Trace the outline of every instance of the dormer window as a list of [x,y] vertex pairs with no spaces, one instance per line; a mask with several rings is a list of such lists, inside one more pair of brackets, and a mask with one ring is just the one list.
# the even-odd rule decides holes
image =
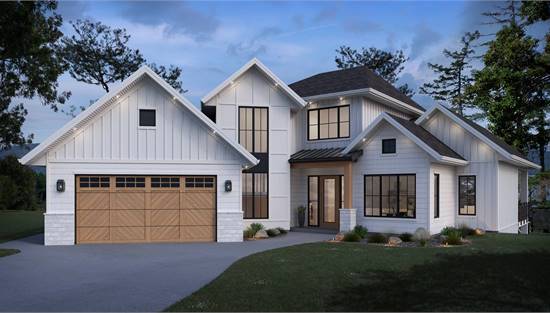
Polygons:
[[155,127],[156,125],[156,110],[152,109],[140,109],[139,112],[139,126],[142,127]]
[[349,104],[344,106],[330,107],[331,108],[314,109],[308,110],[308,140],[319,140],[343,138],[349,138],[350,134],[350,108]]
[[395,154],[396,152],[396,139],[394,138],[390,139],[383,139],[382,142],[382,154]]

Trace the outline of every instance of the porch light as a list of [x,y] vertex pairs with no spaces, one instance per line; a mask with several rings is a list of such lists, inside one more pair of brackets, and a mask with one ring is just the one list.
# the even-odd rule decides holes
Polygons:
[[342,101],[345,99],[343,97],[339,97],[339,100]]

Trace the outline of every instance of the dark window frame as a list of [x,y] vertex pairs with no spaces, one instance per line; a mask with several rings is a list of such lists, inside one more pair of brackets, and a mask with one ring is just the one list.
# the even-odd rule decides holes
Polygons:
[[[254,155],[257,154],[269,154],[269,107],[257,106],[238,106],[238,123],[237,127],[238,135],[238,143],[244,146],[241,142],[241,109],[252,109],[252,151],[248,151]],[[265,110],[266,112],[266,152],[256,152],[256,131],[264,131],[262,130],[256,130],[255,123],[255,117],[257,108],[259,110]]]
[[188,176],[190,177],[185,177],[185,179],[183,182],[185,188],[190,188],[188,189],[195,188],[214,188],[215,186],[215,180],[213,176]]
[[[320,227],[320,212],[321,208],[319,206],[320,200],[319,187],[319,183],[320,177],[327,176],[335,176],[340,177],[340,191],[341,195],[340,200],[340,208],[344,208],[344,175],[307,175],[307,211],[308,223],[308,227]],[[309,222],[310,209],[309,205],[311,201],[310,196],[310,178],[317,178],[317,200],[315,201],[317,204],[317,225],[310,225]]]
[[[241,199],[242,203],[243,219],[253,220],[264,219],[269,219],[270,212],[269,209],[269,174],[261,172],[248,172],[250,173],[243,172],[240,177],[245,177],[242,175],[252,175],[251,180],[252,178],[252,200],[253,198],[252,205],[252,217],[246,217],[245,202]],[[255,190],[256,182],[256,175],[258,174],[265,175],[266,179],[265,185],[266,191],[266,216],[264,217],[260,216],[256,218],[256,210],[254,198],[256,194],[256,188]],[[242,188],[241,197],[242,198],[245,191],[245,187],[242,183]]]
[[434,173],[434,218],[439,218],[440,216],[440,174],[438,173]]
[[79,176],[80,180],[79,181],[79,188],[110,188],[110,177],[108,176],[96,175],[87,175],[85,176]]
[[[363,196],[364,208],[363,213],[364,217],[372,218],[411,219],[416,219],[417,204],[416,202],[417,198],[417,194],[416,173],[401,173],[399,174],[376,174],[364,175],[363,184]],[[402,196],[400,190],[400,177],[403,176],[405,177],[410,176],[414,177],[414,184],[415,188],[414,199],[414,205],[413,216],[382,216],[382,200],[383,196],[382,189],[382,178],[388,176],[397,176],[397,190],[396,192],[397,198],[396,202],[398,207],[397,213],[399,213],[400,197]],[[377,196],[379,197],[379,215],[367,215],[366,208],[367,210],[367,180],[366,182],[367,177],[379,177],[379,192]],[[406,194],[407,202],[408,204],[408,199],[413,196]],[[370,195],[374,197],[376,195]]]
[[[350,138],[351,133],[351,111],[350,106],[349,104],[343,105],[327,107],[317,108],[307,110],[307,140],[309,141],[332,140]],[[320,128],[321,124],[320,121],[320,111],[334,109],[332,108],[337,108],[337,137],[333,137],[321,138]],[[312,140],[310,133],[310,112],[317,111],[317,138]],[[340,121],[340,108],[348,108],[348,121]],[[340,136],[340,124],[348,122],[348,136]]]
[[150,182],[151,188],[155,188],[166,189],[164,188],[173,189],[179,189],[180,187],[180,177],[168,176],[151,176],[150,178]]
[[[476,175],[459,175],[458,178],[458,215],[465,216],[476,216],[477,214],[477,180]],[[461,191],[462,193],[461,186],[461,179],[473,179],[473,204],[474,209],[474,213],[470,214],[471,213],[461,213],[461,209],[463,206],[463,204],[461,200]],[[466,198],[471,198],[472,196],[472,195],[466,195]]]
[[[396,154],[397,152],[396,146],[397,146],[396,138],[386,138],[388,139],[383,139],[381,140],[382,146],[382,154]],[[389,151],[384,150],[387,148],[394,148]],[[386,146],[385,143],[393,143],[389,146]],[[394,151],[391,151],[392,150]]]
[[[152,128],[156,127],[157,122],[156,119],[157,118],[156,113],[157,110],[155,109],[150,109],[142,108],[144,109],[139,109],[138,115],[138,119],[139,127],[145,127]],[[153,112],[154,122],[154,124],[152,125],[144,125],[141,123],[145,121],[142,118],[142,112]]]
[[130,175],[128,176],[115,176],[115,187],[118,188],[145,188],[146,186],[146,180],[145,176],[142,176]]

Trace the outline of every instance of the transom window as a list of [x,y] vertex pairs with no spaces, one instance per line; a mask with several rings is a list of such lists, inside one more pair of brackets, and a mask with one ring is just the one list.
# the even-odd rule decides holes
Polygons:
[[252,107],[239,107],[239,143],[245,147],[250,153],[268,153],[268,108]]
[[394,138],[390,139],[382,139],[382,153],[385,154],[392,154],[396,153],[396,139]]
[[344,106],[341,106],[326,108],[308,110],[308,140],[318,140],[342,138],[349,138],[350,134],[350,108],[349,104]]
[[246,219],[268,219],[268,173],[242,173],[242,201],[244,217]]
[[214,187],[214,177],[186,177],[185,180],[185,187],[188,188],[210,188]]
[[180,181],[179,177],[151,177],[151,187],[156,188],[179,188],[180,186]]
[[80,189],[81,188],[109,188],[110,184],[109,177],[103,176],[81,176],[79,182]]
[[155,127],[156,125],[156,110],[152,109],[140,109],[139,112],[139,126],[142,127]]
[[476,215],[476,176],[471,175],[469,176],[459,176],[459,215]]
[[364,202],[364,215],[368,217],[380,217],[403,218],[415,218],[416,210],[416,176],[411,173],[406,175],[365,175],[364,180],[365,195]]
[[125,176],[120,176],[116,177],[116,187],[119,188],[141,188],[145,187],[145,177]]

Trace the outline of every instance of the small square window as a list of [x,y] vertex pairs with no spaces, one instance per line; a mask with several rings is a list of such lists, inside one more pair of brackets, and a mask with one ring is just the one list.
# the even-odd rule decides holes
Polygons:
[[139,112],[139,126],[142,127],[155,127],[156,125],[156,110],[152,109],[140,109]]
[[392,154],[396,153],[396,139],[383,139],[382,142],[382,153],[385,154]]

